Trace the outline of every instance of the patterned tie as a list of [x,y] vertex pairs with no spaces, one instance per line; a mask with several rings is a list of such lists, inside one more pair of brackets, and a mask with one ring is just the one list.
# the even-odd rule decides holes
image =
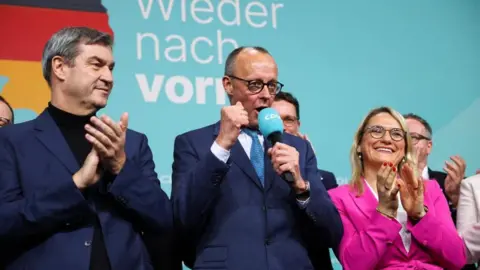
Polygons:
[[259,178],[262,185],[264,185],[264,157],[263,146],[260,142],[258,136],[258,132],[250,129],[243,129],[243,130],[246,134],[252,138],[252,144],[250,152],[250,160]]

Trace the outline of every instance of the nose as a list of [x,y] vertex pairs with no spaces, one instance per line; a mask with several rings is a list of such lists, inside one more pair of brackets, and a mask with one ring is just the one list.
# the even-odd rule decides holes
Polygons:
[[273,97],[272,96],[269,91],[267,85],[264,85],[261,91],[258,93],[260,98],[268,99]]
[[111,69],[109,67],[105,66],[102,69],[100,79],[109,85],[113,84],[113,73]]
[[386,131],[380,139],[383,142],[387,144],[391,144],[392,143],[391,134],[390,136],[390,131]]

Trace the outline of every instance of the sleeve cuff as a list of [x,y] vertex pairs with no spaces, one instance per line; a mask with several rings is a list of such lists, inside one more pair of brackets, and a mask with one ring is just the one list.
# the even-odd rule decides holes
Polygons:
[[223,148],[214,141],[210,149],[211,151],[214,155],[216,157],[224,163],[228,163],[227,162],[230,156],[230,151]]
[[296,199],[297,203],[301,209],[305,209],[307,206],[310,200],[310,198],[305,199],[307,200],[300,200]]

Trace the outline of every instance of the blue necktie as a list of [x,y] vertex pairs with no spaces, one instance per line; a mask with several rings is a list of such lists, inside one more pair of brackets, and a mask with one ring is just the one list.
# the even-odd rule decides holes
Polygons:
[[243,129],[243,130],[246,134],[252,138],[252,144],[250,152],[250,160],[259,178],[262,185],[264,185],[264,155],[263,146],[260,142],[258,136],[258,132],[253,130],[247,129]]

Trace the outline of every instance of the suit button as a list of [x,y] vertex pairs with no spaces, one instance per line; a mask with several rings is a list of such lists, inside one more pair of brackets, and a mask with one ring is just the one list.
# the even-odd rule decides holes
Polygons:
[[66,227],[70,226],[70,223],[66,222],[65,225],[66,226],[68,226]]
[[87,247],[91,246],[91,241],[85,241],[84,245]]

